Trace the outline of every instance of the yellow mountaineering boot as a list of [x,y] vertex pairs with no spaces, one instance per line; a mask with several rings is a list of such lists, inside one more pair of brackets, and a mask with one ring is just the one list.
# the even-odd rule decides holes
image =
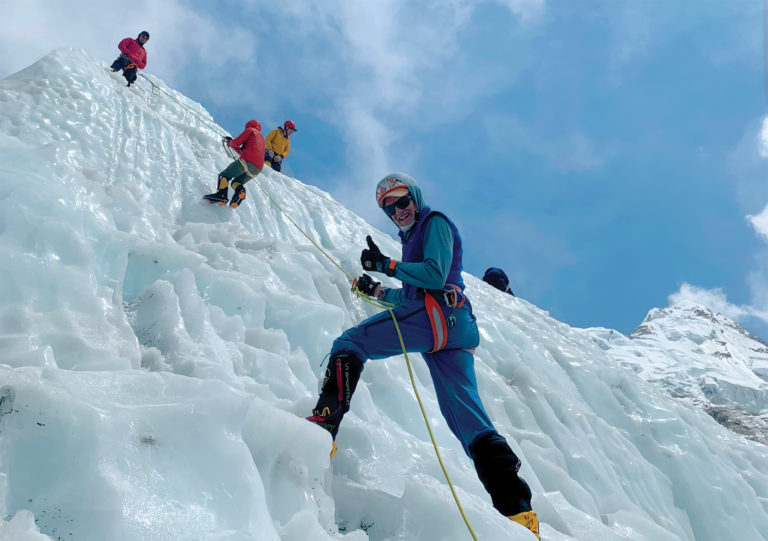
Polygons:
[[228,189],[229,188],[225,187],[212,194],[208,194],[203,197],[203,201],[204,200],[211,204],[226,205],[228,201]]
[[227,204],[228,200],[228,179],[223,176],[218,176],[218,191],[212,194],[208,194],[203,197],[203,200],[207,201],[208,203],[217,204],[222,206]]
[[528,529],[536,535],[537,539],[540,539],[539,532],[539,523],[537,515],[534,511],[525,511],[509,517],[508,518],[520,524]]

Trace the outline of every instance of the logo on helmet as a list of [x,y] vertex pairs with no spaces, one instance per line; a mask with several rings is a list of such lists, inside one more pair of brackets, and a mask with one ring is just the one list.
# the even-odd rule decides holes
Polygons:
[[410,191],[407,184],[406,184],[401,180],[395,177],[389,177],[379,182],[376,189],[376,200],[380,207],[382,201],[385,196],[394,190],[399,189],[403,189]]
[[388,192],[399,187],[407,187],[403,182],[396,178],[392,177],[380,182],[377,188],[377,200],[384,196]]

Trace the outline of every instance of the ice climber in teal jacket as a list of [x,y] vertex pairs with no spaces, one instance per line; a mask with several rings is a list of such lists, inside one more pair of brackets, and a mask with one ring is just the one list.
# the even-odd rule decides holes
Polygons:
[[[448,425],[474,463],[479,478],[490,495],[495,508],[504,515],[528,528],[538,536],[538,517],[531,507],[531,492],[526,482],[518,476],[520,461],[502,436],[496,431],[483,406],[477,387],[473,353],[479,342],[478,329],[469,299],[465,296],[462,275],[462,241],[456,226],[449,218],[425,205],[420,188],[407,174],[393,173],[383,178],[377,185],[376,202],[398,228],[402,246],[401,260],[385,257],[369,235],[360,257],[365,271],[383,273],[402,282],[402,288],[385,288],[368,274],[362,274],[356,282],[357,288],[366,294],[392,305],[407,351],[421,353],[429,368],[441,411]],[[347,411],[365,362],[401,354],[402,349],[390,312],[384,311],[347,330],[334,341],[320,396],[309,420],[328,430],[335,439],[343,416]]]

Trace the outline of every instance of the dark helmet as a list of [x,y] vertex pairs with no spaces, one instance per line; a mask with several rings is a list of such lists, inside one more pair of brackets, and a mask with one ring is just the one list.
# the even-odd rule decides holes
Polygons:
[[482,279],[487,283],[502,291],[511,293],[509,286],[509,280],[506,274],[502,269],[491,267],[486,270]]
[[137,39],[143,36],[146,37],[147,41],[150,37],[150,34],[146,31],[141,31],[138,36]]
[[290,120],[286,120],[284,124],[284,129],[289,129],[289,128],[295,131],[298,131],[294,122]]

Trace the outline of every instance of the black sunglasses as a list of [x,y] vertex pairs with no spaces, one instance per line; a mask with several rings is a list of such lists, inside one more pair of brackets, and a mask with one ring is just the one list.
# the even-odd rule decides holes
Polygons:
[[408,207],[413,200],[411,194],[406,194],[401,197],[394,202],[388,205],[382,207],[383,211],[390,217],[394,215],[396,211],[396,208],[404,209]]

